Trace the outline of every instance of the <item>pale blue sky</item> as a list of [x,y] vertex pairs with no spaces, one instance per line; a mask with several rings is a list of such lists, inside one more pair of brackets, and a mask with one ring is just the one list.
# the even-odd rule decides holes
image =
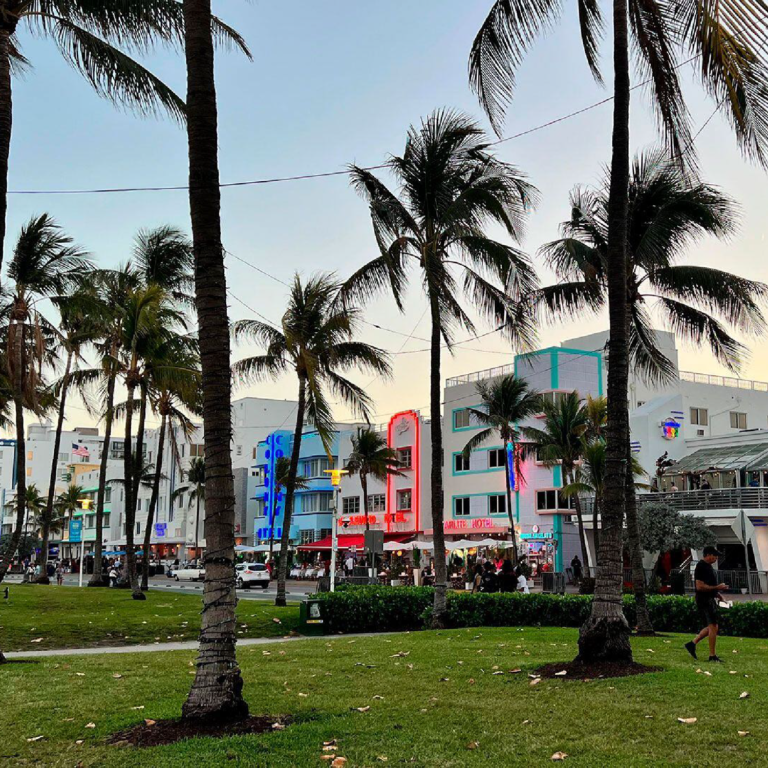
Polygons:
[[[252,64],[233,52],[217,56],[221,175],[223,182],[343,169],[346,163],[374,164],[401,150],[408,125],[438,106],[464,109],[486,122],[467,83],[466,66],[470,42],[491,4],[490,0],[256,0],[218,0],[214,10],[245,35],[255,57]],[[65,64],[50,40],[36,39],[23,29],[19,37],[35,69],[14,85],[14,122],[10,178],[11,190],[184,184],[187,178],[185,133],[168,120],[138,119],[97,98],[84,81]],[[335,269],[343,277],[375,254],[365,204],[350,190],[345,176],[336,178],[225,190],[222,196],[225,247],[287,281],[295,270]],[[567,195],[573,184],[595,182],[607,157],[610,138],[610,104],[500,147],[498,156],[519,166],[542,191],[542,203],[531,219],[524,247],[530,252],[557,234],[557,223],[568,215]],[[10,196],[9,239],[32,213],[49,212],[104,265],[114,265],[127,258],[136,229],[169,223],[188,228],[188,204],[184,191],[92,196]],[[741,235],[729,244],[702,242],[691,255],[699,262],[768,281],[764,260],[766,175],[743,161],[724,121],[716,117],[697,141],[704,178],[731,193],[744,207]],[[573,11],[569,11],[557,29],[533,48],[519,74],[519,87],[507,120],[505,135],[514,134],[604,98],[606,93],[592,82],[580,50]],[[396,357],[394,383],[374,382],[370,388],[381,421],[396,409],[425,406],[428,401],[427,354]],[[228,279],[235,294],[270,318],[280,317],[285,289],[231,259]],[[443,365],[446,376],[510,362],[502,340],[490,336],[469,346],[486,352],[460,350]],[[388,298],[367,307],[367,319],[408,334],[422,315],[425,304],[414,289],[403,317]],[[161,51],[147,60],[152,69],[183,96],[185,84],[183,58],[174,51]],[[653,141],[656,131],[640,91],[634,93],[633,145],[636,149]],[[606,321],[597,319],[575,327],[542,328],[541,345],[602,328]],[[691,76],[684,77],[696,128],[713,110]],[[710,357],[687,349],[682,355],[682,367],[716,373],[718,367]],[[288,380],[240,392],[294,398],[294,383]],[[399,350],[405,338],[366,327],[366,339],[388,349]],[[768,364],[758,350],[742,375],[768,380]],[[241,318],[249,313],[233,301],[232,316]],[[429,328],[423,319],[415,334],[426,338]],[[421,349],[425,343],[412,339],[404,349]]]

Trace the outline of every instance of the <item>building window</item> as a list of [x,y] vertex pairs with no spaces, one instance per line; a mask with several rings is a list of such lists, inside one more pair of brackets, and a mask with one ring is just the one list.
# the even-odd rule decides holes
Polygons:
[[730,426],[732,429],[747,430],[747,414],[739,412],[730,412]]
[[242,456],[243,449],[242,445],[238,445],[237,447],[236,445],[236,455],[238,456]]
[[459,497],[454,500],[454,517],[466,516],[470,515],[470,497]]
[[327,493],[311,493],[303,496],[302,507],[302,512],[326,512],[330,510],[330,500],[331,494]]
[[105,528],[109,528],[110,524],[110,514],[106,512],[103,516],[103,527]]
[[342,509],[344,515],[355,515],[360,513],[360,496],[354,496],[352,497],[344,497]]
[[205,453],[204,448],[204,444],[190,444],[190,457],[203,457]]
[[708,409],[690,407],[690,420],[693,425],[708,426]]
[[257,447],[253,447],[252,452],[252,459],[254,459],[254,461],[257,457]]
[[178,495],[178,507],[181,508],[184,506],[184,495],[183,493]]
[[183,443],[182,442],[180,455],[182,459],[183,458],[185,457],[185,451],[186,445]]
[[470,467],[470,458],[462,453],[454,455],[454,466],[455,472],[462,472],[469,471]]
[[506,451],[503,449],[493,449],[489,451],[488,462],[489,468],[504,468],[506,461]]
[[537,511],[546,511],[569,510],[575,508],[575,497],[565,498],[560,490],[554,489],[536,491],[536,497]]
[[111,501],[111,486],[107,486],[105,489],[104,496],[104,502],[106,503],[110,503]]
[[308,478],[319,478],[326,477],[325,470],[330,469],[332,466],[330,461],[326,458],[318,457],[303,462],[303,469],[302,474]]
[[307,544],[312,543],[315,539],[315,533],[314,529],[302,529],[300,532],[300,540],[301,544]]
[[467,409],[460,409],[453,412],[453,425],[454,429],[462,429],[470,426],[470,411]]
[[137,535],[141,533],[141,524],[138,520],[135,525],[136,525],[136,529],[135,531]]
[[322,528],[324,529],[320,529],[319,533],[320,539],[323,539],[331,536],[332,534],[332,529],[330,528]]
[[169,505],[168,514],[168,522],[173,522],[174,520],[175,511],[172,505]]
[[405,447],[403,448],[397,449],[397,455],[399,463],[401,468],[411,468],[412,464],[412,454],[411,447]]
[[95,515],[86,515],[86,528],[90,529],[95,527]]
[[369,513],[381,513],[385,512],[386,500],[385,494],[372,494],[368,496],[368,503]]
[[489,514],[493,515],[496,514],[507,514],[506,503],[507,500],[505,495],[491,495],[489,498]]
[[412,490],[410,489],[397,490],[397,511],[411,511]]
[[571,393],[563,391],[549,391],[547,392],[542,392],[540,395],[541,400],[549,403],[553,405],[558,405]]
[[69,453],[67,452],[59,452],[58,455],[58,461],[61,462],[67,462],[69,459]]

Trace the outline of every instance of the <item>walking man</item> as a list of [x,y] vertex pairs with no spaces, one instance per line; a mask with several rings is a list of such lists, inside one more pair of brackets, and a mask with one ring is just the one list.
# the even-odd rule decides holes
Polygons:
[[694,573],[696,604],[700,615],[706,625],[693,640],[687,643],[685,647],[695,660],[697,657],[695,646],[705,638],[709,639],[709,662],[722,662],[716,653],[716,645],[719,623],[717,602],[720,596],[719,592],[729,587],[724,583],[718,583],[716,575],[712,566],[721,554],[714,546],[706,546],[703,551],[703,559],[697,563]]

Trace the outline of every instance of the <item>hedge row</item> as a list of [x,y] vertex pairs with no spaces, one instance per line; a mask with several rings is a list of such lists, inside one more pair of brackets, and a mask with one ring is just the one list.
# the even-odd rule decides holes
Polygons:
[[[327,631],[337,633],[416,630],[424,628],[432,607],[433,589],[426,587],[365,587],[347,587],[334,593],[323,593],[317,596],[323,601],[324,625]],[[592,596],[584,595],[521,594],[515,593],[477,594],[448,592],[446,625],[454,628],[480,626],[540,626],[579,627],[589,615]],[[657,631],[692,633],[701,629],[701,622],[693,598],[680,596],[650,596],[648,600],[653,625]],[[755,601],[735,603],[731,609],[721,611],[721,633],[741,637],[768,637],[768,604]],[[634,596],[624,596],[624,612],[631,627],[636,624]]]

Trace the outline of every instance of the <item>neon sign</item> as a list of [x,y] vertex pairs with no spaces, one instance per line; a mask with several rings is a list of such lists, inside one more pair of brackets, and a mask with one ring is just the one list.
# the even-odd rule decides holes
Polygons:
[[477,529],[488,528],[495,528],[496,525],[494,520],[487,518],[477,518],[479,519],[467,520],[454,520],[444,521],[444,530],[465,530],[469,528]]
[[662,424],[662,435],[664,439],[671,440],[676,439],[679,435],[681,424],[672,418],[667,418]]

